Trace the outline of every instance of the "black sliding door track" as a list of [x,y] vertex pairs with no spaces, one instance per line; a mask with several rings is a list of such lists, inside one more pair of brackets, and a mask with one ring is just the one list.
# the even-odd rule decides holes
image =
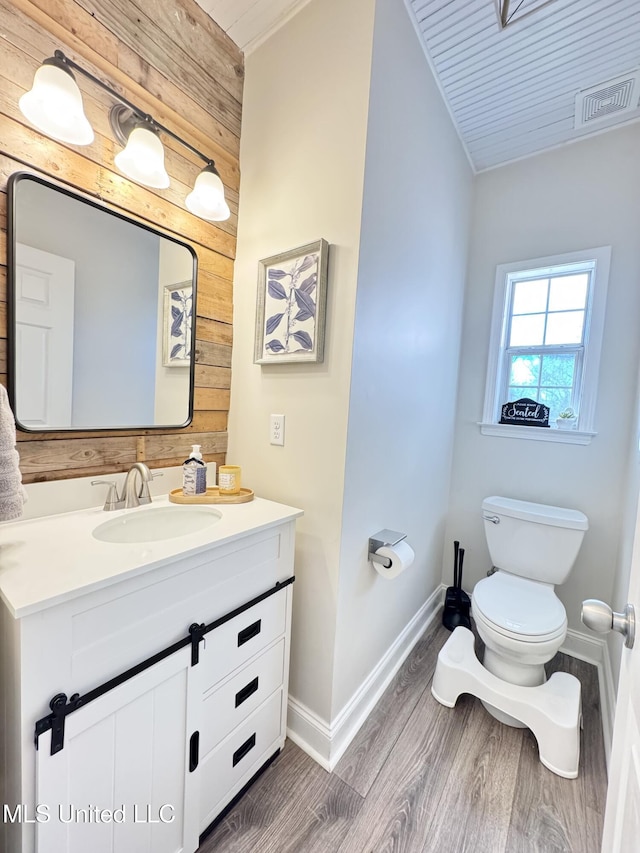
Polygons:
[[282,582],[278,581],[275,586],[219,618],[208,624],[193,623],[189,628],[187,636],[83,695],[75,694],[69,697],[63,693],[56,694],[50,701],[49,706],[52,713],[38,720],[35,725],[35,745],[37,750],[39,736],[51,729],[51,756],[64,749],[64,734],[65,720],[68,715],[81,708],[187,646],[191,645],[191,666],[196,665],[199,661],[199,645],[205,635],[212,631],[293,583],[296,577],[292,576]]

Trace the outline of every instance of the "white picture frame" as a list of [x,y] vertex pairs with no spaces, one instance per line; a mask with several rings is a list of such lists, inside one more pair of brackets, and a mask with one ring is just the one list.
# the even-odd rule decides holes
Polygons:
[[259,263],[254,362],[263,365],[270,364],[322,362],[324,357],[328,252],[329,244],[323,238],[312,243],[263,259]]
[[193,288],[191,280],[164,286],[163,321],[163,367],[189,367],[191,363],[192,329],[193,315]]

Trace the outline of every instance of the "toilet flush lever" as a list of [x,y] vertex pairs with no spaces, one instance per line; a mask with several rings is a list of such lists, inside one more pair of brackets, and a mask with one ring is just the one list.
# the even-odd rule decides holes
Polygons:
[[625,637],[625,646],[629,649],[633,648],[635,637],[635,610],[632,604],[626,604],[623,613],[614,612],[609,605],[599,600],[589,599],[582,602],[581,620],[589,628],[597,632],[606,633],[612,630],[619,632]]
[[500,523],[500,517],[496,515],[483,515],[483,519],[497,525],[498,524]]

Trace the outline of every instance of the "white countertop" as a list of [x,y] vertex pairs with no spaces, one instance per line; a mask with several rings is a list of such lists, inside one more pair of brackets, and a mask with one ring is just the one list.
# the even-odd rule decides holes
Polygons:
[[19,618],[153,569],[177,557],[194,555],[210,548],[299,517],[304,513],[296,508],[258,498],[248,503],[236,505],[214,505],[222,517],[216,524],[201,531],[165,540],[132,544],[118,544],[99,541],[91,533],[98,525],[126,514],[139,513],[154,507],[175,506],[165,497],[154,497],[152,504],[138,508],[106,512],[101,508],[93,508],[0,525],[0,596],[13,616]]

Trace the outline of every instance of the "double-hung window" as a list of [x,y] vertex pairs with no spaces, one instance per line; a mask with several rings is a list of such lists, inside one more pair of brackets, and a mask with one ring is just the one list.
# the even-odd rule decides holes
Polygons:
[[[610,248],[606,247],[571,254],[500,266],[497,269],[493,319],[482,432],[520,437],[587,443],[593,433],[597,384],[610,258]],[[499,424],[502,404],[523,398],[532,399],[549,407],[550,430],[514,426],[500,429]],[[573,436],[556,429],[556,418],[570,407],[577,415],[577,428]]]

